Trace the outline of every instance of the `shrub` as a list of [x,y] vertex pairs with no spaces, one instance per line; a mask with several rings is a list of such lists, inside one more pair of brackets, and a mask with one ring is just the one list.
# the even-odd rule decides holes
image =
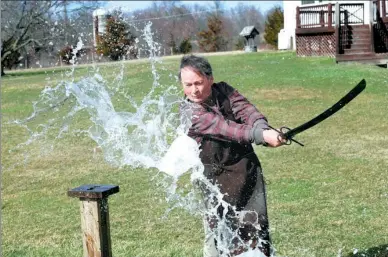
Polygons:
[[183,54],[187,54],[187,53],[191,52],[192,48],[192,45],[190,41],[190,38],[185,38],[180,44],[179,48],[179,52]]
[[[70,60],[72,60],[74,54],[73,53],[73,48],[71,46],[67,45],[60,50],[58,55],[61,57],[63,63],[70,64]],[[80,54],[77,54],[77,58],[79,55]]]

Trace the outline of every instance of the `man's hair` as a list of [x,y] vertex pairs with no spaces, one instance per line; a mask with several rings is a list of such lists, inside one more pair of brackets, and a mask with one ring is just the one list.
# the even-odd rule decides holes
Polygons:
[[206,76],[209,79],[213,77],[212,73],[212,69],[210,64],[207,59],[197,56],[193,55],[189,55],[187,56],[183,56],[181,60],[180,68],[178,76],[180,81],[181,79],[181,69],[182,69],[186,67],[190,67],[201,74],[202,76]]

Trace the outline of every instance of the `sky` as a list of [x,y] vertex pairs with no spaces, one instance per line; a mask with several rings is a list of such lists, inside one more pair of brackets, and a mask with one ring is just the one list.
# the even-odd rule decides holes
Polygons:
[[[121,7],[123,11],[132,11],[146,8],[150,6],[153,1],[106,1],[104,8],[111,9],[109,8]],[[283,6],[283,1],[222,1],[226,10],[235,7],[239,2],[243,3],[247,5],[253,5],[259,7],[263,14],[264,14],[270,9],[276,5]],[[206,6],[213,5],[213,1],[181,1],[188,5],[197,3],[198,4]]]

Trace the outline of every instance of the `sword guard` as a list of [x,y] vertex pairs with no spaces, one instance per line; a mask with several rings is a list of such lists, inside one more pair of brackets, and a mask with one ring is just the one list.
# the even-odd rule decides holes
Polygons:
[[292,138],[285,138],[284,135],[284,134],[290,130],[292,130],[288,127],[282,126],[279,131],[278,129],[271,127],[273,126],[268,125],[268,127],[278,132],[279,133],[278,138],[279,141],[281,142],[283,139],[286,139],[286,142],[282,144],[286,145],[290,145],[293,141],[301,146],[305,146],[302,143]]
[[279,134],[278,136],[278,140],[281,142],[283,139],[286,139],[286,142],[282,144],[286,145],[290,145],[292,143],[291,139],[285,138],[284,135],[284,134],[290,130],[291,130],[290,128],[283,126],[281,127],[280,128]]

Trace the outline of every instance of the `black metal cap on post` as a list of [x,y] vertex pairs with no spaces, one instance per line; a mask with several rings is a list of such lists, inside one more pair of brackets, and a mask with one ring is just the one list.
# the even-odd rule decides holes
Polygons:
[[106,185],[90,184],[86,184],[88,185],[83,185],[79,187],[72,189],[68,191],[68,196],[71,197],[75,197],[87,199],[98,199],[107,198],[108,196],[119,192],[119,186],[115,185]]
[[80,199],[81,213],[81,220],[83,240],[84,257],[112,257],[109,218],[108,196],[119,192],[119,186],[113,185],[87,184],[67,191],[67,195],[70,197],[77,197]]

